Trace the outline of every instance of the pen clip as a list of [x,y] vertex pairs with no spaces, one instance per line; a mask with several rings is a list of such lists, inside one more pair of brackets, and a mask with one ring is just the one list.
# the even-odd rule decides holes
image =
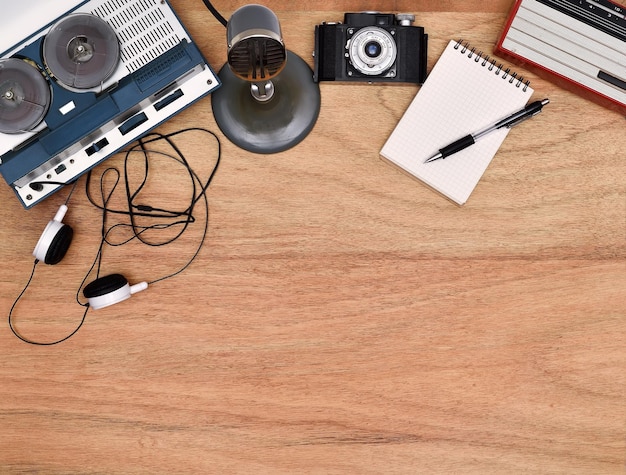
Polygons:
[[524,121],[529,119],[540,113],[543,110],[541,109],[538,110],[524,115],[506,124],[504,127],[509,128],[509,129],[519,124]]

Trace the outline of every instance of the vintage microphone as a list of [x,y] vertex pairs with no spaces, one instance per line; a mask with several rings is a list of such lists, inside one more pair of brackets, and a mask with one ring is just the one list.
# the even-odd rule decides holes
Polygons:
[[285,48],[278,18],[270,9],[260,5],[247,5],[235,11],[227,23],[228,60],[219,73],[222,86],[212,93],[213,114],[220,129],[236,145],[246,150],[257,153],[274,153],[286,150],[301,142],[311,131],[318,117],[321,103],[319,85],[313,81],[313,72],[304,60]]

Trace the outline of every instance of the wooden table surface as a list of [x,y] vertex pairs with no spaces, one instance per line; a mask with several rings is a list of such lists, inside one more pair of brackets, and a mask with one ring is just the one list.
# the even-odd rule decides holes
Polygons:
[[[222,140],[222,163],[208,194],[210,214],[208,238],[196,261],[182,274],[156,284],[118,305],[88,313],[84,326],[72,339],[50,348],[27,345],[10,334],[5,315],[30,275],[33,248],[43,228],[67,195],[64,191],[25,211],[7,186],[0,187],[1,212],[0,247],[0,307],[6,319],[0,333],[0,473],[555,473],[606,474],[626,471],[626,168],[623,117],[524,71],[535,89],[534,99],[550,97],[551,103],[540,116],[512,130],[466,205],[458,207],[380,160],[378,152],[419,88],[413,85],[321,84],[322,110],[313,132],[296,148],[274,155],[255,155],[235,147],[218,131],[208,97],[158,129],[166,133],[197,125],[215,131]],[[429,34],[429,71],[450,38],[463,38],[490,53],[513,1],[335,1],[309,2],[265,1],[280,17],[286,45],[312,65],[314,24],[341,19],[346,10],[412,11]],[[60,338],[79,321],[83,311],[74,298],[100,243],[101,214],[87,202],[82,178],[65,220],[76,232],[66,259],[56,267],[40,264],[30,289],[15,310],[15,326],[30,338]],[[178,269],[193,253],[204,223],[202,207],[185,237],[168,246],[152,248],[136,243],[104,249],[102,272],[121,272],[133,282],[156,279]],[[225,62],[225,31],[198,0],[171,0],[215,71]],[[146,190],[146,198],[178,202],[187,182],[183,172],[161,171]],[[216,147],[203,136],[190,136],[181,143],[196,171],[206,174],[212,165]],[[243,3],[215,0],[216,7],[226,16]],[[97,170],[122,162],[113,157]]]

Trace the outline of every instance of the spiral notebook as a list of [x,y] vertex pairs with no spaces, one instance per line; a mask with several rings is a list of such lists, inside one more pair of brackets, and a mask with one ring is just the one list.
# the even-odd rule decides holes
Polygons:
[[506,137],[509,129],[503,128],[483,138],[470,147],[447,158],[424,164],[425,160],[437,153],[439,149],[470,133],[476,132],[524,107],[534,91],[525,80],[467,44],[451,40],[380,152],[381,156],[458,204],[464,205]]

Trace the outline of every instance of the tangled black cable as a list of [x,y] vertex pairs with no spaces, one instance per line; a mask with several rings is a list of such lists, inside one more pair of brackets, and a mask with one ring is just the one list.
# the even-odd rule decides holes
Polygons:
[[[100,203],[94,199],[91,192],[92,171],[88,171],[85,188],[87,197],[91,204],[102,211],[101,240],[94,260],[77,291],[76,298],[79,305],[85,307],[85,311],[79,324],[70,334],[59,340],[51,342],[39,342],[27,339],[18,333],[12,324],[12,315],[16,306],[31,284],[39,261],[35,260],[31,274],[26,285],[13,304],[9,313],[9,327],[16,337],[27,343],[46,346],[58,344],[70,338],[81,328],[85,320],[89,305],[80,301],[79,293],[94,270],[98,279],[101,269],[104,245],[121,246],[135,239],[146,245],[157,247],[171,244],[182,236],[191,224],[197,221],[194,212],[198,203],[202,200],[204,205],[204,226],[199,244],[190,259],[179,269],[174,272],[152,280],[149,285],[178,275],[190,266],[199,254],[208,234],[209,210],[207,191],[219,167],[221,159],[221,143],[217,135],[207,129],[194,127],[181,130],[168,134],[152,133],[139,140],[131,147],[124,152],[123,176],[117,168],[113,167],[106,168],[100,176]],[[191,188],[190,201],[184,210],[170,210],[136,202],[141,192],[147,184],[150,171],[150,155],[157,155],[171,159],[183,166],[189,177]],[[217,151],[214,165],[204,182],[189,163],[174,139],[185,134],[194,132],[208,135],[215,140]],[[129,163],[137,153],[143,158],[144,174],[135,190],[130,186]],[[109,204],[122,178],[124,182],[126,209],[112,209]],[[152,230],[167,230],[177,226],[181,227],[173,236],[161,241],[151,241],[145,238],[144,234]],[[132,236],[119,242],[115,242],[109,237],[118,228],[129,228]],[[129,217],[129,223],[117,223],[107,228],[107,221],[110,214]],[[170,146],[174,153],[167,153],[149,147],[163,141]],[[160,222],[144,225],[138,224],[137,219],[142,217],[160,220]],[[115,177],[110,190],[106,190],[107,177],[111,176]],[[76,185],[75,183],[67,199],[66,205]]]
[[[99,266],[104,244],[119,246],[136,239],[146,245],[156,247],[168,245],[179,239],[196,219],[194,212],[196,206],[201,199],[204,201],[205,216],[205,225],[200,243],[192,257],[185,265],[175,272],[148,282],[152,284],[177,275],[190,266],[199,253],[208,233],[208,200],[206,193],[218,169],[221,158],[221,144],[219,138],[211,131],[201,128],[188,128],[168,134],[151,133],[125,152],[124,165],[124,177],[126,209],[112,209],[108,204],[121,178],[119,170],[112,167],[105,169],[100,178],[101,204],[95,201],[90,190],[92,171],[87,174],[86,189],[87,197],[91,204],[103,212],[101,241],[98,253],[90,270],[85,278],[84,283],[95,266]],[[149,154],[158,155],[172,159],[182,165],[189,176],[191,187],[191,198],[188,206],[182,210],[170,210],[145,204],[136,203],[137,198],[147,183],[150,167]],[[182,152],[173,139],[177,136],[191,132],[197,132],[208,134],[215,140],[217,147],[217,154],[214,166],[204,183],[191,166]],[[138,152],[143,158],[145,174],[136,188],[131,190],[128,167],[132,157]],[[160,242],[153,242],[144,238],[144,233],[153,230],[164,230],[180,225],[180,230],[172,237]],[[120,242],[112,242],[108,236],[119,227],[131,229],[131,237]],[[107,214],[123,215],[129,217],[130,223],[119,223],[107,228]],[[175,154],[149,149],[148,145],[164,141],[174,150]],[[140,226],[136,220],[141,217],[173,221]],[[115,174],[115,181],[110,191],[105,193],[105,177],[111,173]]]

